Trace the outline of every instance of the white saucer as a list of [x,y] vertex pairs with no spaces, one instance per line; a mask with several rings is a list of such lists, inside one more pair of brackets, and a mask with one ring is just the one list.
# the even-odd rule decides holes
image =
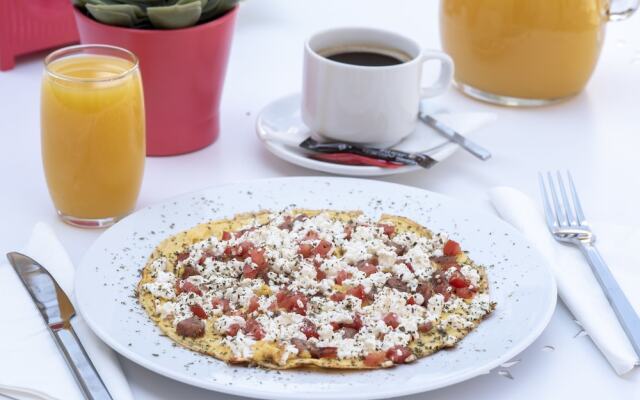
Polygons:
[[[302,120],[300,110],[300,94],[296,93],[275,100],[266,106],[258,116],[256,124],[257,135],[271,153],[280,158],[294,164],[311,169],[339,175],[358,176],[379,176],[399,174],[420,170],[420,166],[406,166],[390,169],[371,166],[358,166],[337,164],[313,159],[308,157],[309,152],[297,146],[301,142],[312,134]],[[423,152],[440,162],[447,158],[460,148],[423,123],[418,123],[416,130],[408,137],[392,148],[410,152]],[[474,112],[470,113],[449,113],[445,108],[430,104],[430,113],[436,118],[466,136],[496,119],[495,114]]]

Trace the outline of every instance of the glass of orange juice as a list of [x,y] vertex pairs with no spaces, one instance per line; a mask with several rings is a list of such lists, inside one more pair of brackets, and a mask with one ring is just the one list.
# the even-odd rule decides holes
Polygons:
[[587,83],[596,65],[605,35],[605,25],[607,21],[624,19],[632,14],[637,7],[637,0],[627,2],[627,7],[620,11],[612,10],[610,3],[625,2],[620,0],[441,0],[440,15],[440,26],[443,48],[454,60],[456,68],[455,83],[462,92],[474,98],[503,105],[516,106],[527,106],[542,105],[561,100],[579,93]]
[[46,57],[41,93],[41,136],[43,165],[49,191],[56,209],[63,221],[76,226],[87,227],[107,227],[133,210],[139,193],[143,174],[145,155],[145,116],[142,84],[136,56],[125,49],[102,45],[81,45],[60,49]]

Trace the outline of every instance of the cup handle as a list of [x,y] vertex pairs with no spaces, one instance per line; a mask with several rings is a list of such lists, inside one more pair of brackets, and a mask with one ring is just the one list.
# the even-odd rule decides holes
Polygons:
[[[618,0],[614,0],[610,6],[607,12],[606,16],[608,21],[620,21],[625,20],[631,16],[638,9],[639,5],[639,0],[628,0],[624,1]],[[616,3],[625,3],[626,8],[623,8],[619,10],[612,10],[611,5]]]
[[432,85],[428,87],[421,87],[421,94],[423,98],[433,97],[441,94],[447,90],[453,79],[454,67],[454,63],[450,56],[443,52],[434,50],[424,50],[422,57],[422,62],[423,64],[431,60],[439,60],[441,64],[440,74],[436,82]]

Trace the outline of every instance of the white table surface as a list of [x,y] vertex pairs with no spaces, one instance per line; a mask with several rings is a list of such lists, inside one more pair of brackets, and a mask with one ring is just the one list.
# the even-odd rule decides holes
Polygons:
[[[537,197],[536,171],[571,167],[590,217],[636,226],[640,225],[639,103],[640,83],[640,15],[628,21],[610,24],[600,62],[585,92],[570,101],[550,107],[520,110],[494,107],[471,100],[452,90],[439,100],[454,110],[496,112],[499,116],[498,122],[476,134],[477,140],[492,150],[494,159],[484,164],[462,151],[433,169],[384,179],[444,193],[489,208],[486,190],[497,185],[511,185]],[[211,147],[185,156],[147,159],[139,208],[178,194],[228,182],[265,177],[319,174],[276,159],[262,147],[254,132],[255,117],[261,108],[274,98],[300,90],[303,39],[315,31],[333,26],[360,25],[386,28],[414,37],[426,47],[439,48],[437,1],[417,0],[247,0],[241,6],[227,78],[222,110],[221,138]],[[76,263],[87,248],[101,233],[64,226],[56,217],[49,198],[41,166],[39,135],[39,87],[43,53],[21,59],[14,70],[0,74],[0,254],[23,246],[35,221],[42,220],[52,225]],[[413,399],[596,399],[640,399],[640,370],[618,378],[587,336],[574,337],[580,329],[564,306],[560,303],[548,328],[532,346],[516,358],[522,361],[508,369],[513,380],[495,372],[454,386],[426,394],[409,397]],[[155,374],[123,359],[122,363],[136,399],[231,399],[236,397],[195,389]],[[542,350],[551,345],[555,351]]]

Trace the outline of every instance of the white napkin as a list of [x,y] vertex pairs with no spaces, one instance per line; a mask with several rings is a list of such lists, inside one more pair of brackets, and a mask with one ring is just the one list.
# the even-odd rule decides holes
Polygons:
[[[18,399],[38,399],[65,400],[84,399],[65,361],[61,355],[39,312],[11,266],[5,263],[0,266],[0,311],[2,315],[2,328],[0,332],[0,393]],[[66,252],[49,226],[39,222],[34,228],[32,235],[23,252],[41,263],[52,275],[67,295],[73,294],[74,268]],[[78,315],[73,322],[74,329],[108,389],[115,400],[134,400],[116,355],[90,331]]]
[[[560,244],[552,238],[546,226],[541,209],[533,200],[518,190],[506,187],[497,187],[489,191],[491,201],[501,217],[523,233],[537,248],[548,261],[556,277],[560,297],[618,374],[625,374],[638,364],[639,360],[591,270],[586,260],[577,248]],[[640,275],[635,270],[640,264],[640,257],[637,250],[637,244],[640,240],[640,228],[594,223],[593,228],[597,235],[598,247],[617,281],[636,310],[640,313]]]

